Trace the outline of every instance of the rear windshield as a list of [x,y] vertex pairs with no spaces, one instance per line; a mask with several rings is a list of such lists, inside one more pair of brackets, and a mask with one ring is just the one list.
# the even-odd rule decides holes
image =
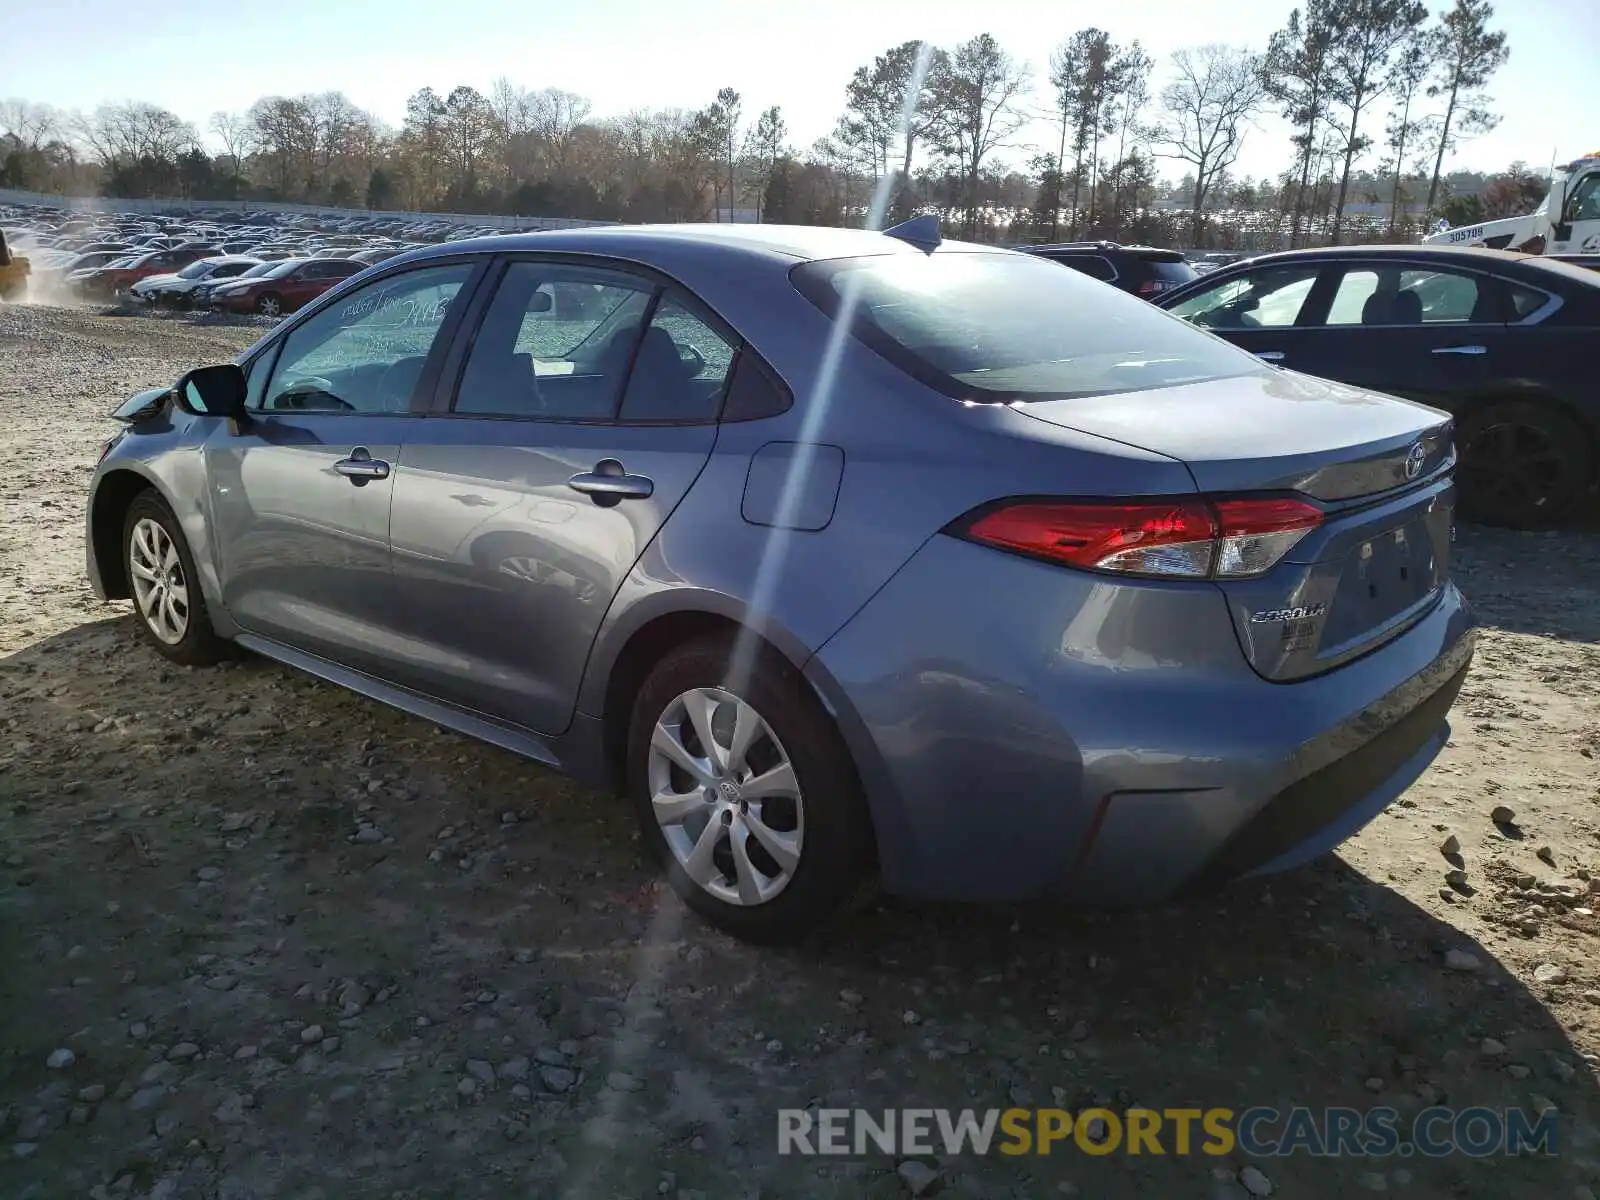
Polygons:
[[1176,261],[1155,260],[1151,264],[1152,273],[1156,278],[1171,281],[1186,282],[1197,277],[1197,273],[1189,263],[1180,259]]
[[985,402],[1026,402],[1092,396],[1264,373],[1269,369],[1251,355],[1170,316],[1145,301],[1029,254],[956,252],[818,261],[797,266],[791,277],[802,294],[835,320],[848,320],[855,338],[912,376],[948,396]]

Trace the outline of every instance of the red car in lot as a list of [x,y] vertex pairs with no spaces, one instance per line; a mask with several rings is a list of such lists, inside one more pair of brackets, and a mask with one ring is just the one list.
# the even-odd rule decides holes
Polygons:
[[227,311],[275,316],[294,311],[345,279],[366,269],[367,264],[344,259],[318,259],[296,258],[284,260],[273,270],[211,289],[207,302],[209,307]]

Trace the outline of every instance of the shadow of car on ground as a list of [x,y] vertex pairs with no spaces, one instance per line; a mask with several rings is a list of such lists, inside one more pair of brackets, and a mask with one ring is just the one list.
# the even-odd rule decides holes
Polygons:
[[[1049,1155],[928,1157],[942,1195],[1240,1198],[1239,1171],[1252,1163],[1283,1196],[1332,1196],[1365,1189],[1423,1197],[1575,1196],[1600,1183],[1592,1149],[1595,1077],[1547,1003],[1577,983],[1529,989],[1486,950],[1389,887],[1331,859],[1297,873],[1146,911],[1094,912],[1044,903],[980,908],[883,902],[817,943],[782,951],[741,946],[695,922],[644,863],[627,807],[502,753],[258,659],[203,673],[167,666],[119,619],[82,624],[0,661],[0,1147],[0,1194],[218,1196],[905,1196],[909,1187],[891,1155],[799,1160],[776,1153],[779,1108],[1107,1108],[1394,1107],[1404,1122],[1428,1105],[1559,1108],[1558,1155],[1268,1159],[1176,1153],[1096,1156],[1064,1141]],[[1448,951],[1474,955],[1474,970],[1447,968]],[[69,1067],[46,1065],[58,1048],[73,1051]]]

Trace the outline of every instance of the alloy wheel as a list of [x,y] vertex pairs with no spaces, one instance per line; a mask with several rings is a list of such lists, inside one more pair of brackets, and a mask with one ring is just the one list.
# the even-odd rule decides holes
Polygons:
[[281,311],[281,305],[276,297],[268,296],[260,299],[257,306],[260,313],[269,316],[278,316]]
[[128,545],[129,573],[136,605],[142,618],[158,639],[169,645],[175,645],[183,639],[189,628],[190,608],[186,582],[181,559],[174,540],[160,523],[150,518],[142,518],[134,526]]
[[804,802],[790,758],[769,724],[751,705],[723,688],[694,688],[668,703],[653,729],[646,771],[653,812],[672,854],[689,878],[712,897],[732,905],[753,906],[770,902],[789,885],[800,862],[804,837]]

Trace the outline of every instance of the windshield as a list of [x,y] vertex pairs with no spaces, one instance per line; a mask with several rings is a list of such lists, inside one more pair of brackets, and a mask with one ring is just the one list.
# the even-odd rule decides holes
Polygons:
[[267,269],[261,272],[261,278],[281,278],[288,275],[298,268],[306,260],[295,258],[290,258],[271,264]]
[[854,314],[851,332],[862,342],[907,373],[948,396],[990,402],[1027,402],[1107,394],[1262,373],[1268,369],[1252,356],[1171,317],[1144,301],[1039,257],[1022,253],[957,253],[902,255],[814,262],[797,267],[791,276],[798,289],[827,314],[839,320],[853,292]]
[[214,265],[204,260],[194,262],[176,273],[178,277],[184,279],[195,279],[204,277],[214,269]]

